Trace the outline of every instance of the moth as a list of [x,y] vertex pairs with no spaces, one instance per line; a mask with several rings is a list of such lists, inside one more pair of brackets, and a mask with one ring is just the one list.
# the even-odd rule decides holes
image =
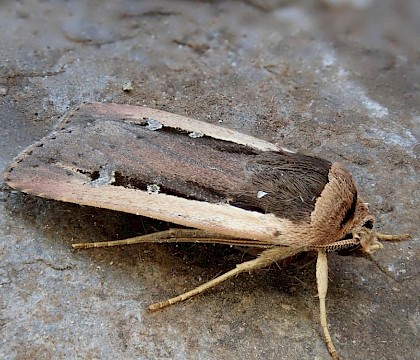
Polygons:
[[165,301],[150,305],[152,311],[184,300],[203,292],[240,273],[253,271],[304,252],[317,252],[316,278],[319,296],[320,322],[327,347],[332,357],[339,359],[328,329],[325,300],[328,282],[327,252],[356,250],[369,254],[382,247],[380,240],[405,240],[409,235],[384,235],[373,230],[374,218],[358,194],[351,175],[344,166],[316,157],[293,152],[268,142],[229,129],[151,108],[116,104],[93,103],[83,105],[68,113],[51,133],[21,153],[5,171],[5,181],[10,187],[26,193],[55,200],[115,210],[153,218],[183,226],[179,228],[119,241],[73,244],[74,249],[149,242],[187,242],[227,244],[260,249],[260,254],[254,259],[240,264],[226,273],[185,293]]

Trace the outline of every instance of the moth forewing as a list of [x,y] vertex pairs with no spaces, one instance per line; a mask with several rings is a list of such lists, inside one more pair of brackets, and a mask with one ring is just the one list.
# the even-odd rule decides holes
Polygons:
[[[173,299],[153,305],[153,309],[181,301],[204,291],[241,272],[255,270],[300,252],[318,250],[317,280],[320,298],[320,318],[327,346],[332,356],[337,357],[327,326],[325,303],[328,277],[326,251],[361,246],[366,253],[378,247],[375,235],[370,229],[374,219],[358,197],[351,175],[342,166],[323,159],[292,152],[265,141],[235,131],[185,117],[144,107],[114,104],[93,103],[83,105],[66,115],[53,132],[21,153],[5,172],[5,181],[11,187],[27,193],[51,199],[132,213],[196,229],[187,229],[130,239],[122,243],[187,241],[212,242],[261,248],[262,252],[256,259],[238,265],[236,269]],[[84,244],[76,244],[80,247],[91,247]],[[92,244],[97,248],[105,244]],[[105,245],[116,245],[108,241]]]
[[[195,133],[204,135],[213,138],[247,146],[264,151],[277,151],[281,149],[278,146],[269,142],[238,132],[234,130],[214,125],[206,122],[200,121],[187,117],[159,110],[146,107],[142,107],[120,104],[112,104],[96,103],[92,105],[97,113],[106,116],[117,114],[123,119],[130,120],[138,124],[151,119],[155,120],[163,126],[174,129],[179,129],[187,132],[191,134]],[[282,149],[286,151],[291,151],[286,149]]]
[[[184,226],[216,232],[223,235],[228,235],[233,237],[253,240],[267,244],[276,244],[279,234],[287,234],[288,229],[293,226],[290,221],[278,218],[273,215],[247,211],[227,204],[214,204],[186,199],[164,194],[149,194],[145,191],[129,189],[119,186],[104,186],[96,188],[86,188],[86,179],[77,177],[64,183],[53,177],[57,174],[49,173],[49,179],[45,179],[42,184],[33,178],[27,178],[28,181],[20,181],[18,185],[13,181],[8,182],[10,186],[31,194],[56,200],[109,209],[148,217]],[[289,245],[286,240],[282,245]]]

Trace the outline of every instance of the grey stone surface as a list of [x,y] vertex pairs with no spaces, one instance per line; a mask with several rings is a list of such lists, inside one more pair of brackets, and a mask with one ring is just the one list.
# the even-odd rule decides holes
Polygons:
[[[26,1],[1,1],[0,7],[0,165],[2,169],[24,148],[50,131],[68,108],[83,102],[100,101],[145,105],[217,123],[299,150],[344,163],[353,172],[361,193],[377,217],[377,227],[384,232],[410,232],[414,240],[387,246],[374,256],[382,269],[365,259],[330,255],[330,286],[327,304],[332,335],[339,352],[345,359],[420,359],[418,340],[420,328],[419,291],[419,228],[420,42],[420,1],[353,0],[341,1],[118,1]],[[298,263],[239,276],[208,293],[160,312],[148,313],[147,305],[191,288],[233,267],[245,256],[238,251],[221,246],[146,245],[102,250],[70,252],[71,243],[128,237],[160,226],[149,219],[29,197],[5,188],[1,191],[0,225],[0,359],[325,359],[329,357],[319,330],[314,265]]]

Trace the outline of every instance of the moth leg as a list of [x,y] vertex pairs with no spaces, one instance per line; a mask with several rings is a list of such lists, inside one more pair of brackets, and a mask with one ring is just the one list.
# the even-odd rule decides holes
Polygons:
[[256,270],[270,265],[276,261],[292,256],[302,251],[302,248],[274,247],[266,250],[261,253],[258,258],[239,264],[233,269],[199,286],[192,290],[167,300],[153,304],[149,306],[149,310],[157,310],[170,305],[186,300],[207,290],[225,281],[230,278],[243,272]]
[[[245,269],[241,269],[238,265],[236,268],[231,270],[226,273],[199,286],[194,289],[182,294],[164,301],[152,304],[149,306],[149,310],[157,310],[165,307],[188,299],[189,298],[199,294],[207,290],[244,271],[246,271]],[[247,263],[243,263],[239,265],[244,265]],[[258,260],[256,259],[251,261]],[[251,270],[252,268],[248,269]]]
[[378,240],[385,241],[401,241],[406,240],[411,238],[411,235],[409,234],[399,234],[395,235],[385,234],[377,232],[375,232],[375,235]]
[[188,241],[184,240],[184,242],[194,241],[195,238],[223,238],[223,235],[213,233],[202,230],[194,229],[169,229],[169,230],[157,232],[153,233],[121,240],[116,240],[99,242],[83,243],[78,243],[72,244],[73,249],[82,249],[97,248],[119,246],[130,245],[142,243],[165,242],[176,242],[178,238],[183,238],[192,239]]
[[316,269],[316,273],[318,292],[319,297],[320,315],[320,321],[324,336],[327,347],[331,355],[334,360],[338,360],[339,358],[336,350],[333,344],[328,328],[328,324],[326,310],[326,297],[328,286],[328,270],[327,255],[325,250],[318,250],[318,255]]
[[72,244],[73,249],[81,249],[98,248],[130,245],[144,243],[172,243],[176,242],[185,243],[215,243],[233,246],[249,246],[255,248],[259,248],[266,249],[272,247],[273,245],[269,243],[265,243],[247,239],[238,239],[230,236],[197,229],[169,229],[169,230],[143,235],[121,240],[106,241],[102,242],[82,243],[78,243]]

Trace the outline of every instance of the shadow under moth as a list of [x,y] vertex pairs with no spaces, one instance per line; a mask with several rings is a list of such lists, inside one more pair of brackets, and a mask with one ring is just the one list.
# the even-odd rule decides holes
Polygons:
[[351,175],[342,165],[319,158],[290,151],[273,144],[232,130],[189,118],[145,107],[114,104],[93,103],[83,105],[66,115],[54,131],[21,153],[5,172],[5,181],[10,187],[29,194],[56,200],[126,212],[169,222],[184,227],[123,240],[95,243],[73,244],[73,248],[83,248],[122,245],[149,242],[179,242],[218,243],[259,249],[260,253],[255,259],[242,263],[226,273],[185,293],[165,301],[150,305],[152,311],[190,298],[240,273],[254,271],[303,252],[317,252],[316,276],[320,306],[320,322],[327,347],[332,357],[339,359],[328,329],[325,303],[328,283],[327,251],[356,251],[368,254],[382,247],[380,240],[403,240],[409,235],[386,235],[373,231],[374,218],[363,201],[359,197]]

